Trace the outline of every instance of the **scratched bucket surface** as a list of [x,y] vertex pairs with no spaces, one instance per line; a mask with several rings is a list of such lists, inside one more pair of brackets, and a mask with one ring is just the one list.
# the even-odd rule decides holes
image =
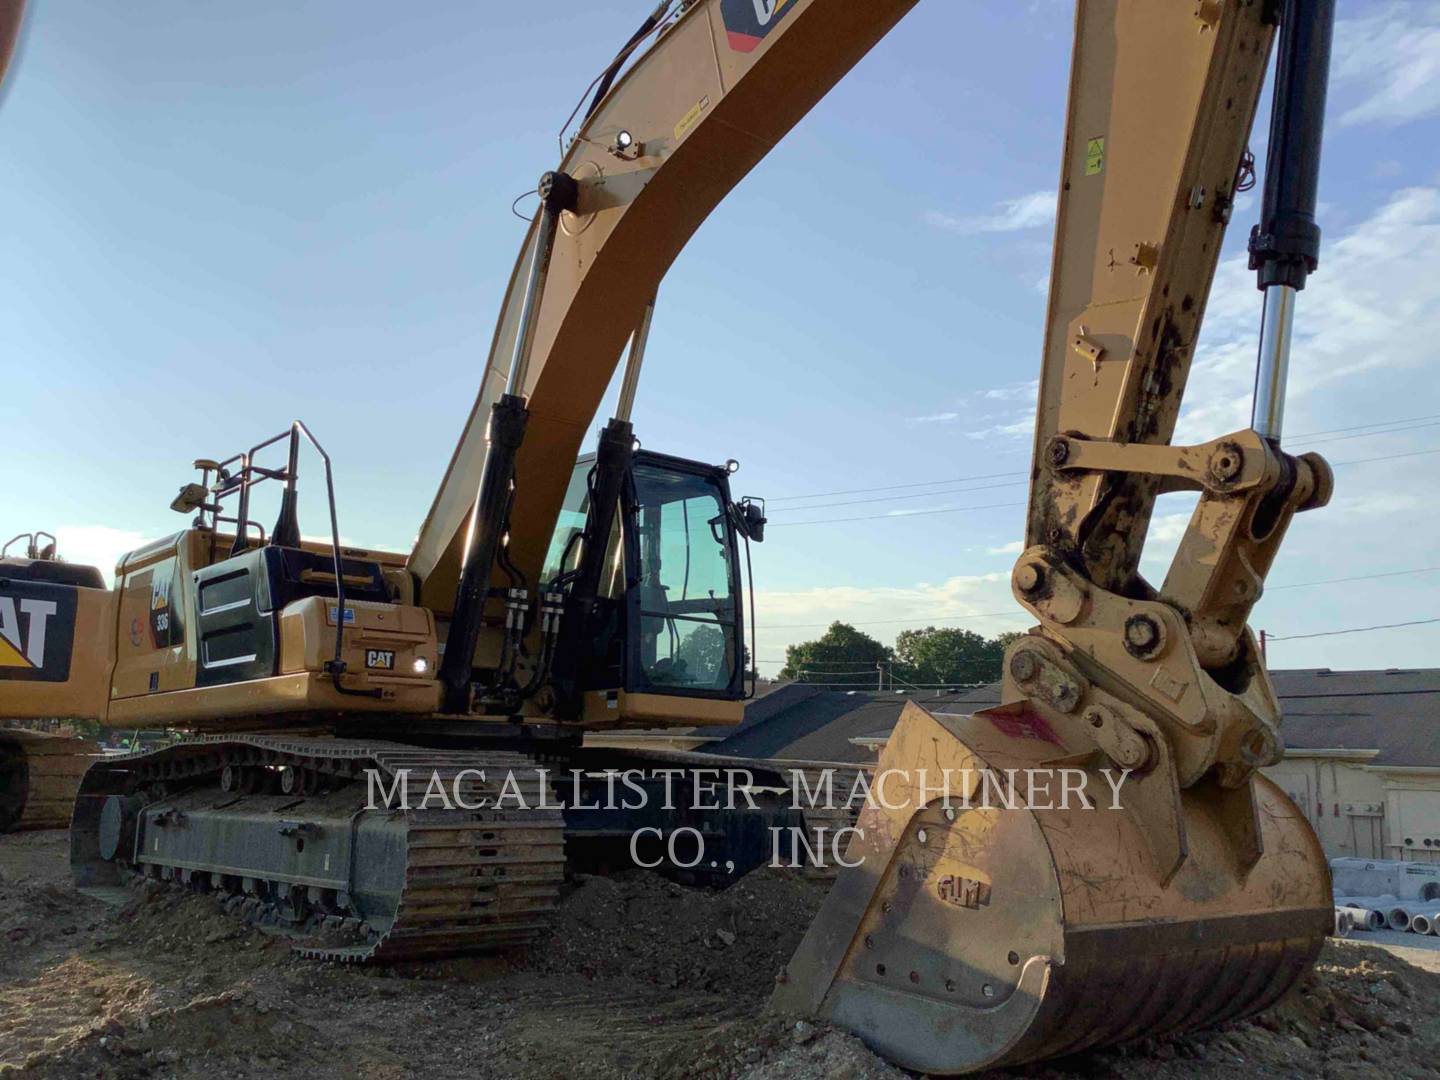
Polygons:
[[[1247,870],[1221,824],[1215,790],[1201,784],[1180,795],[1189,857],[1165,884],[1127,811],[1112,809],[1107,780],[1084,764],[1092,809],[1083,809],[1071,790],[1069,810],[1038,808],[1058,801],[1058,782],[1035,793],[1034,808],[1007,808],[1005,792],[972,790],[969,810],[962,803],[964,776],[1057,760],[1009,714],[935,715],[908,704],[877,765],[875,791],[896,809],[867,805],[846,862],[828,898],[778,983],[772,1006],[780,1011],[820,1017],[855,1033],[882,1055],[910,1069],[944,1075],[1042,1059],[1144,1036],[1167,1034],[1227,1021],[1267,1008],[1309,969],[1333,923],[1328,872],[1318,841],[1293,802],[1263,776],[1253,780],[1264,853]],[[947,768],[953,777],[947,813],[939,778]]]

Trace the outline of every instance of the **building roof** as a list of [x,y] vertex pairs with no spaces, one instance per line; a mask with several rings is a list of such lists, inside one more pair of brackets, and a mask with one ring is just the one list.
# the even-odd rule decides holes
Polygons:
[[[1371,671],[1333,671],[1329,669],[1293,669],[1270,672],[1284,711],[1283,735],[1291,750],[1377,750],[1373,766],[1440,767],[1440,669],[1398,669]],[[873,743],[889,734],[907,700],[950,711],[977,711],[1000,703],[1000,684],[924,695],[830,691],[795,682],[747,705],[744,723],[703,748],[708,752],[747,757],[856,762],[873,760]]]
[[1334,671],[1328,668],[1271,671],[1271,677],[1284,710],[1282,733],[1290,749],[1371,749],[1380,751],[1370,764],[1378,766],[1440,767],[1440,669],[1398,669],[1363,671]]
[[705,752],[740,757],[794,759],[847,763],[873,761],[874,751],[851,740],[874,735],[884,736],[893,728],[906,701],[912,700],[931,708],[979,710],[999,703],[999,684],[962,690],[921,694],[865,691],[829,691],[805,683],[792,683],[748,704],[744,722],[722,738],[703,747]]

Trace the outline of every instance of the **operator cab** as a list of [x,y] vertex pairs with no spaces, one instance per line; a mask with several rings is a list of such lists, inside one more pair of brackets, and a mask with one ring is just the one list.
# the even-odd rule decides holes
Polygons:
[[[625,692],[733,700],[745,697],[746,656],[739,558],[741,541],[763,539],[763,510],[752,500],[732,501],[728,479],[735,463],[717,466],[645,450],[636,450],[621,489],[619,511],[611,528],[597,600],[579,637],[585,650],[579,674],[581,692],[622,688]],[[542,577],[547,589],[559,591],[579,567],[588,517],[596,455],[588,454],[577,460],[549,548]]]

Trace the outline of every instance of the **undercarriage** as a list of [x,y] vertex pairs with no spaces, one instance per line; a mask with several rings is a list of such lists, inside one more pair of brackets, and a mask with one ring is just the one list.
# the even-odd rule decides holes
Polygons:
[[313,958],[349,962],[405,960],[521,946],[545,932],[567,868],[602,872],[641,864],[689,885],[724,887],[771,858],[798,866],[796,835],[807,819],[791,806],[785,781],[773,767],[750,768],[701,755],[582,749],[577,745],[534,746],[528,754],[508,748],[435,748],[375,740],[269,735],[196,737],[160,750],[102,760],[84,777],[70,836],[74,879],[83,888],[108,887],[143,877],[222,897],[226,911],[294,936],[300,951]]

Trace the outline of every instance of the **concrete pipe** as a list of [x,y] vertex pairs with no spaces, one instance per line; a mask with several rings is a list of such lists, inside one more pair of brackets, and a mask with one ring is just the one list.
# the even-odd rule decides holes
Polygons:
[[1346,912],[1350,915],[1354,929],[1367,932],[1377,931],[1386,927],[1385,915],[1380,911],[1368,906],[1349,904],[1340,907],[1338,910]]
[[1337,906],[1361,907],[1383,910],[1399,902],[1399,897],[1394,894],[1383,894],[1374,896],[1344,895],[1336,895],[1333,900]]

